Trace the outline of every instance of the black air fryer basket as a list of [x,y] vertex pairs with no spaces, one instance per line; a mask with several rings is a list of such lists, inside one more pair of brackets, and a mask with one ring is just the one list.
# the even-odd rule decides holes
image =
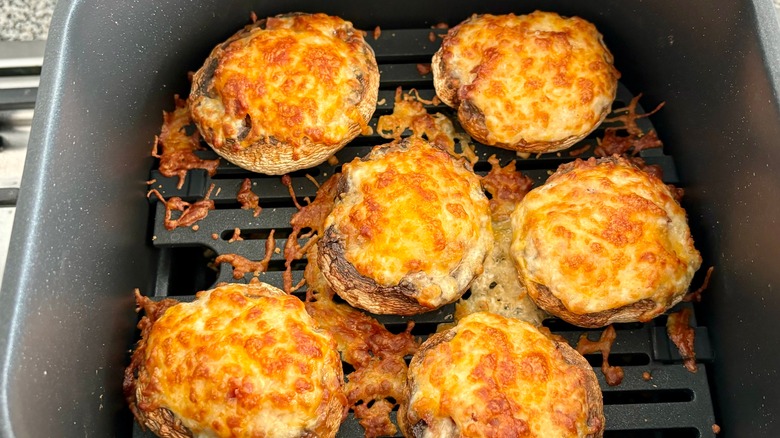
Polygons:
[[[647,324],[619,324],[610,363],[625,367],[624,383],[610,388],[597,369],[604,396],[607,437],[711,437],[716,423],[724,436],[780,436],[780,386],[777,317],[780,313],[779,277],[780,235],[773,229],[780,212],[780,177],[774,166],[780,166],[780,31],[770,2],[621,2],[410,2],[219,2],[138,2],[59,0],[51,30],[9,258],[0,296],[0,436],[147,436],[134,424],[121,392],[122,373],[137,335],[132,289],[139,288],[147,295],[192,300],[195,292],[232,279],[232,268],[224,263],[216,273],[206,265],[216,254],[237,253],[259,261],[270,229],[276,229],[277,245],[283,247],[294,206],[280,178],[250,173],[222,161],[215,178],[200,170],[190,171],[182,188],[158,173],[149,152],[162,120],[161,110],[172,110],[174,93],[188,93],[187,72],[198,68],[212,47],[246,23],[252,10],[260,17],[294,11],[338,14],[368,32],[380,25],[380,38],[366,37],[375,50],[381,73],[379,103],[374,119],[391,111],[396,87],[417,88],[424,99],[434,96],[431,76],[418,73],[417,63],[429,63],[441,40],[428,38],[436,23],[456,24],[474,13],[527,13],[537,9],[584,17],[602,32],[622,74],[615,107],[625,106],[638,93],[645,95],[639,103],[648,110],[665,100],[666,106],[639,126],[656,130],[665,147],[641,152],[642,159],[663,169],[666,182],[685,188],[684,205],[705,267],[716,266],[702,303],[693,306],[699,372],[689,374],[665,331],[665,315]],[[145,198],[150,178],[163,195],[200,200],[213,182],[217,207],[199,225],[200,230],[163,228],[164,207]],[[574,159],[566,152],[522,159],[510,152],[481,146],[475,171],[487,173],[487,157],[495,152],[503,164],[517,157],[517,168],[540,185],[557,165]],[[305,173],[322,182],[339,169],[327,164],[290,175],[298,197],[314,197],[315,187]],[[252,178],[264,210],[257,219],[236,203],[236,193],[244,178]],[[415,317],[417,336],[426,336],[451,317],[453,306]],[[387,140],[375,135],[359,137],[336,155],[342,164]],[[551,318],[544,324],[573,343],[584,330]],[[281,287],[284,260],[276,254],[261,280]],[[362,436],[362,430],[350,414],[339,436]],[[392,330],[404,328],[407,318],[388,316],[378,318]],[[244,241],[229,243],[235,227],[241,228]],[[302,264],[293,266],[293,281],[302,278]],[[594,145],[603,128],[582,141]],[[598,369],[600,356],[588,355],[588,360]],[[431,111],[448,111],[444,106],[427,105]]]

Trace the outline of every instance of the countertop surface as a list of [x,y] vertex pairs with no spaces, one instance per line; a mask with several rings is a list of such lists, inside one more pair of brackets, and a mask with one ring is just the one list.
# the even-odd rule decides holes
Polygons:
[[0,0],[0,41],[26,41],[46,39],[53,10],[57,0]]

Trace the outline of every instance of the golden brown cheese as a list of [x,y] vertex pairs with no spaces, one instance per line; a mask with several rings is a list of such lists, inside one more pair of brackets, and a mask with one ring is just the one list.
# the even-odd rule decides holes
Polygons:
[[[493,244],[488,203],[478,177],[462,162],[457,161],[445,151],[418,138],[410,138],[396,145],[376,147],[366,159],[357,159],[343,166],[342,183],[346,188],[326,221],[325,229],[333,227],[343,245],[344,257],[360,276],[369,278],[381,286],[392,286],[402,282],[413,285],[418,292],[416,299],[423,306],[432,309],[453,301],[462,295],[475,275],[482,271],[482,262]],[[335,288],[340,295],[344,292]]]
[[[203,149],[200,143],[200,135],[192,124],[189,108],[186,100],[180,99],[178,95],[174,95],[175,107],[173,112],[163,111],[163,122],[160,135],[156,139],[152,152],[152,156],[160,159],[159,168],[160,173],[167,177],[178,176],[178,189],[182,189],[187,172],[191,169],[202,168],[211,176],[215,176],[220,160],[202,160],[193,152]],[[188,128],[192,128],[194,132],[187,134]],[[163,151],[158,153],[159,146]]]
[[414,88],[408,93],[403,93],[400,85],[396,90],[393,109],[393,113],[380,116],[377,123],[377,133],[384,138],[393,139],[400,141],[404,132],[411,131],[412,136],[424,138],[431,143],[447,150],[454,156],[463,157],[473,165],[479,160],[475,153],[471,138],[461,130],[457,130],[451,119],[441,113],[429,114],[422,103],[438,104],[438,99],[434,96],[433,101],[424,101]]
[[[682,299],[701,260],[690,233],[684,209],[678,204],[669,188],[656,178],[642,171],[623,158],[612,157],[599,160],[577,161],[563,166],[542,186],[529,192],[512,215],[513,234],[512,253],[522,279],[535,301],[555,297],[570,315],[565,315],[542,304],[544,309],[574,323],[589,325],[587,320],[576,320],[577,316],[608,312],[607,319],[595,325],[605,325],[609,323],[651,319]],[[618,310],[624,307],[637,305],[643,307],[623,316]]]
[[198,294],[197,301],[172,306],[155,322],[147,336],[137,380],[138,409],[148,412],[163,408],[170,410],[195,436],[265,436],[270,437],[335,436],[347,401],[343,392],[343,374],[335,343],[329,335],[319,330],[298,299],[268,285],[247,285],[231,284]]
[[409,368],[409,403],[398,412],[407,437],[588,437],[601,436],[604,424],[601,395],[594,372],[585,359],[565,343],[556,343],[528,323],[487,313],[475,313],[461,320],[455,328],[429,338],[414,357]]
[[523,151],[538,152],[559,150],[568,147],[592,131],[608,113],[615,96],[619,74],[613,66],[613,57],[602,41],[602,37],[592,24],[578,17],[565,18],[553,13],[538,11],[528,15],[475,15],[449,31],[433,60],[434,80],[438,96],[448,105],[459,109],[458,115],[464,127],[476,139],[486,144]]
[[[215,185],[212,182],[203,199],[192,203],[185,202],[179,197],[175,196],[165,200],[158,190],[152,189],[146,194],[149,199],[154,194],[159,201],[164,204],[165,209],[164,226],[167,230],[171,231],[179,227],[188,227],[192,226],[193,230],[197,231],[197,222],[205,218],[208,214],[208,212],[215,209],[215,203],[210,197]],[[181,212],[178,218],[173,219],[173,211]]]
[[237,194],[236,199],[240,204],[242,209],[251,210],[253,211],[253,216],[257,218],[262,211],[262,208],[259,204],[259,196],[252,191],[252,182],[249,178],[245,178],[241,185]]
[[366,313],[344,304],[338,304],[333,301],[333,292],[322,275],[315,260],[318,254],[315,247],[307,252],[309,260],[304,273],[308,286],[306,309],[322,328],[332,335],[344,361],[355,369],[346,376],[347,383],[345,389],[349,405],[360,425],[364,427],[366,437],[393,436],[398,432],[389,415],[395,406],[406,401],[406,377],[407,367],[404,357],[413,355],[419,346],[419,341],[410,334],[414,324],[410,321],[405,332],[392,334],[381,324]]
[[[240,166],[269,173],[283,173],[300,164],[311,167],[325,160],[365,127],[374,109],[378,87],[378,71],[372,50],[365,42],[361,32],[355,30],[348,21],[322,14],[299,14],[269,18],[248,27],[215,48],[203,68],[196,73],[193,84],[192,115],[207,142],[219,153]],[[254,157],[250,151],[254,146],[262,149]],[[285,169],[279,168],[278,160],[287,161]],[[253,158],[256,162],[241,162]]]
[[336,206],[325,227],[336,222],[346,237],[346,257],[362,275],[371,276],[379,283],[387,285],[397,283],[409,272],[424,271],[432,275],[448,275],[453,265],[461,259],[469,243],[480,236],[488,218],[487,201],[476,176],[461,166],[453,166],[451,157],[445,151],[425,146],[420,142],[412,142],[407,150],[389,153],[379,160],[370,159],[366,161],[356,160],[345,166],[344,172],[348,185],[355,188],[355,192],[349,192]]

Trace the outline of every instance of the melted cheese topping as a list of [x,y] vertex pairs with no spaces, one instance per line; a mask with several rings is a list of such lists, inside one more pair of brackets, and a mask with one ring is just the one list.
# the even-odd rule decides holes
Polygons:
[[470,288],[471,294],[468,298],[457,301],[454,320],[458,321],[470,314],[478,312],[488,312],[497,314],[505,317],[516,318],[540,327],[545,315],[530,298],[524,286],[520,283],[516,267],[510,256],[510,246],[512,233],[510,220],[494,221],[492,225],[494,236],[494,246],[484,263],[484,272],[475,279]]
[[169,409],[197,436],[241,436],[298,437],[309,431],[322,436],[335,436],[345,401],[341,363],[333,339],[317,329],[300,300],[268,285],[239,285],[234,284],[199,293],[196,302],[174,305],[154,324],[148,337],[145,355],[138,379],[138,388],[144,396],[144,410],[153,410],[161,407]]
[[[405,132],[411,131],[411,135],[427,139],[430,143],[446,149],[451,155],[464,158],[473,165],[479,160],[475,153],[471,138],[462,131],[457,131],[451,119],[441,113],[429,114],[423,105],[423,101],[413,88],[411,93],[403,93],[399,86],[396,91],[395,100],[392,114],[380,116],[377,123],[377,133],[384,138],[400,140]],[[461,152],[456,150],[456,140]],[[427,103],[436,103],[436,96],[434,100]]]
[[163,123],[159,140],[162,145],[162,155],[173,154],[177,152],[190,152],[201,149],[200,144],[200,137],[197,131],[193,132],[192,135],[187,135],[187,129],[192,123],[188,106],[186,100],[181,100],[177,94],[174,98],[176,107],[173,112],[169,112],[163,111]]
[[488,144],[516,144],[559,141],[572,137],[584,136],[596,127],[608,111],[614,98],[619,74],[612,64],[613,58],[602,42],[602,37],[592,24],[578,17],[564,18],[556,14],[538,11],[524,16],[505,15],[499,16],[487,15],[475,16],[453,29],[443,43],[442,49],[447,71],[459,85],[458,99],[461,103],[467,101],[484,115]]
[[478,177],[446,152],[418,138],[406,139],[406,148],[377,148],[365,160],[357,159],[343,166],[344,178],[349,189],[338,202],[326,222],[326,228],[335,225],[345,238],[345,257],[361,274],[384,286],[399,284],[402,279],[413,283],[421,293],[417,298],[420,303],[430,307],[436,307],[452,301],[461,295],[475,275],[482,271],[482,263],[492,244],[489,207]]
[[553,342],[528,323],[487,313],[476,313],[465,318],[453,329],[454,335],[450,340],[428,348],[424,343],[419,354],[424,354],[421,364],[415,356],[410,366],[410,402],[407,417],[411,427],[423,420],[427,425],[424,437],[452,436],[475,437],[518,436],[541,437],[581,437],[589,434],[585,370],[568,364]]
[[186,129],[192,125],[188,103],[177,96],[174,97],[176,107],[173,112],[162,111],[164,120],[158,140],[162,147],[162,154],[158,155],[154,150],[152,155],[160,159],[159,169],[160,173],[167,177],[179,176],[178,189],[182,187],[188,170],[198,168],[206,170],[210,176],[215,176],[220,160],[202,160],[193,152],[201,149],[199,132],[195,130],[189,136]]
[[485,261],[483,273],[475,279],[471,286],[471,296],[456,303],[455,316],[456,322],[468,315],[477,312],[488,312],[519,319],[539,326],[544,318],[544,312],[540,310],[529,296],[524,286],[520,283],[518,273],[510,255],[510,246],[512,235],[510,216],[532,185],[532,180],[515,169],[517,164],[513,160],[502,168],[496,156],[490,156],[487,161],[491,164],[491,171],[482,178],[483,187],[491,194],[490,206],[494,239],[494,247]]
[[355,127],[366,123],[356,106],[364,97],[364,77],[371,73],[376,74],[376,63],[360,32],[355,30],[349,22],[322,14],[267,19],[265,29],[255,27],[217,47],[211,57],[218,56],[218,64],[214,72],[214,98],[205,99],[193,108],[193,117],[198,121],[202,132],[210,130],[211,134],[203,134],[218,149],[229,139],[239,139],[232,147],[243,150],[258,141],[276,141],[295,146],[306,143],[337,145],[355,131]]
[[693,244],[684,210],[676,201],[666,185],[622,159],[609,158],[602,160],[577,161],[561,167],[544,185],[529,192],[512,215],[513,234],[512,253],[523,281],[542,284],[573,313],[584,314],[614,309],[649,298],[664,309],[680,300],[686,291],[695,272],[701,264],[701,258]]

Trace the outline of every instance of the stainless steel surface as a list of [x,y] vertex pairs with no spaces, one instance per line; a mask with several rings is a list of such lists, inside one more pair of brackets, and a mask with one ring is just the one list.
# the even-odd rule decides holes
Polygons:
[[12,110],[0,111],[0,138],[2,138],[2,146],[0,146],[0,189],[13,188],[19,188],[26,154],[26,150],[30,132],[30,126],[33,114],[33,109],[24,109],[20,110]]
[[0,69],[27,67],[40,67],[42,64],[45,44],[45,40],[39,40],[37,41],[7,41],[0,43]]
[[0,207],[0,281],[3,277],[5,264],[10,241],[11,232],[15,211],[15,207]]
[[25,75],[23,76],[10,76],[4,77],[0,76],[0,89],[9,89],[32,88],[37,88],[39,84],[40,77],[36,75]]
[[11,103],[3,101],[3,91],[25,96],[36,91],[39,81],[39,76],[32,74],[42,65],[45,41],[32,41],[30,42],[0,42],[0,281],[2,280],[7,257],[15,210],[15,198],[21,183],[32,119],[34,111],[32,107],[33,98],[25,98],[26,103],[20,105],[18,101]]

